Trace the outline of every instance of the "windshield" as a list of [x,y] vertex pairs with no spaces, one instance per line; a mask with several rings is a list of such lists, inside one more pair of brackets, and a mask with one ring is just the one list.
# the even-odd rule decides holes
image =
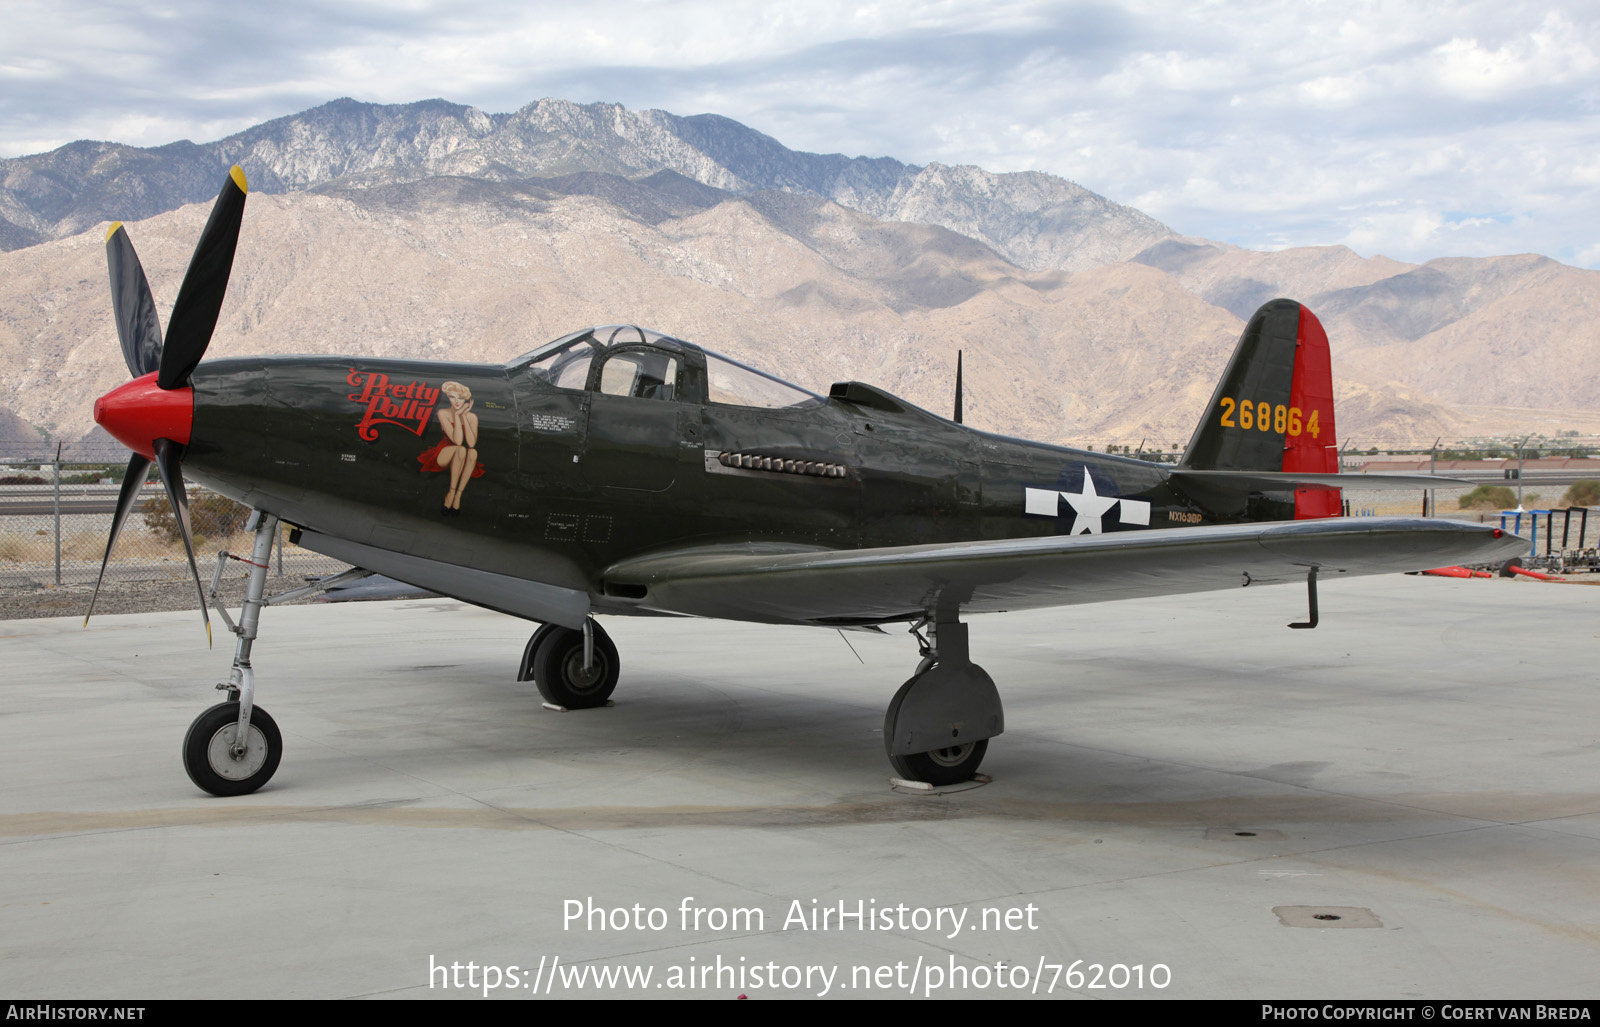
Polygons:
[[[587,386],[592,366],[610,352],[620,348],[653,347],[680,354],[697,349],[669,336],[632,325],[603,325],[571,333],[510,361],[507,366],[521,369],[531,377],[562,389],[582,390]],[[769,374],[709,350],[703,350],[707,370],[707,399],[718,404],[768,409],[792,409],[824,403],[824,398]],[[623,363],[613,360],[602,369],[601,391],[614,394],[650,395],[657,398],[672,397],[678,362],[663,355],[655,361],[663,366],[644,368],[642,356]]]
[[533,360],[525,367],[529,376],[560,388],[582,390],[586,384],[590,366],[602,348],[590,332],[586,331],[558,341],[534,353]]
[[664,344],[676,350],[681,344],[669,337],[630,325],[606,325],[581,330],[555,340],[510,362],[507,366],[521,368],[531,377],[559,388],[581,390],[586,387],[591,366],[603,354],[611,349],[627,345]]
[[770,375],[710,351],[706,350],[708,398],[712,403],[772,409],[798,408],[823,402],[822,397]]
[[657,332],[631,325],[614,325],[585,328],[568,334],[508,361],[506,366],[513,367],[529,364],[543,364],[553,353],[570,348],[573,343],[587,339],[590,345],[602,350],[618,345],[629,344],[660,344],[664,342],[671,348],[676,349],[680,345],[679,341]]

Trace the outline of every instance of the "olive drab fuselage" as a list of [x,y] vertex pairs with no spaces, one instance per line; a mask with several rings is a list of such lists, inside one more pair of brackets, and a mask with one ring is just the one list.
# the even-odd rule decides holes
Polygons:
[[[529,360],[501,366],[334,357],[217,359],[195,369],[194,438],[184,464],[189,476],[245,503],[278,511],[287,522],[389,550],[583,590],[604,602],[604,569],[621,559],[682,546],[736,542],[841,549],[1158,528],[1260,517],[1236,495],[1207,508],[1177,490],[1160,464],[996,436],[952,423],[857,382],[836,387],[828,399],[796,391],[798,405],[765,407],[716,402],[707,395],[707,354],[697,346],[649,333],[643,342],[609,348],[579,387],[560,387],[532,372]],[[645,364],[660,353],[675,360],[676,381],[667,396],[608,393],[602,363],[618,356]],[[474,466],[460,473],[438,461],[453,450],[458,464],[471,452]],[[460,437],[463,421],[475,424],[473,446]]]

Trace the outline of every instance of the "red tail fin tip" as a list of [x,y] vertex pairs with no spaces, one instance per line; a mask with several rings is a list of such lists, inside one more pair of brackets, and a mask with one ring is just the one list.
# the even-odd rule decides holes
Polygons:
[[[1290,399],[1290,431],[1286,434],[1282,470],[1290,472],[1336,473],[1340,470],[1334,416],[1334,403],[1328,338],[1319,320],[1308,308],[1301,306]],[[1297,490],[1295,496],[1296,520],[1339,516],[1342,506],[1341,491],[1325,490]],[[1299,416],[1299,433],[1292,430],[1297,412]]]

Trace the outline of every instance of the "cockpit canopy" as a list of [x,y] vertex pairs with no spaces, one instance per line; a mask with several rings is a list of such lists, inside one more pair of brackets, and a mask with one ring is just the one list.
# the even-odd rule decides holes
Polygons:
[[704,361],[704,401],[725,405],[774,409],[796,408],[820,404],[823,398],[809,391],[694,344],[632,325],[605,325],[581,330],[560,338],[514,360],[506,365],[555,388],[648,399],[700,402],[699,388],[689,388],[683,371]]

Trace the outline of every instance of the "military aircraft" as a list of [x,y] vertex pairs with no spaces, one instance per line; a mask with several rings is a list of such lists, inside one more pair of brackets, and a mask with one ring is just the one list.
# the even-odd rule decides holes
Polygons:
[[[920,663],[888,704],[883,738],[900,777],[944,785],[972,778],[1005,719],[995,682],[970,659],[964,615],[1306,580],[1314,628],[1317,577],[1399,571],[1509,558],[1526,544],[1496,528],[1432,519],[1342,518],[1331,377],[1326,333],[1310,311],[1289,299],[1268,302],[1250,321],[1177,466],[1013,439],[968,428],[944,419],[863,382],[839,382],[823,397],[692,343],[627,324],[582,329],[499,366],[329,356],[228,358],[202,363],[226,290],[246,195],[246,176],[235,166],[224,184],[173,307],[165,342],[144,272],[120,222],[106,236],[114,315],[132,380],[96,401],[95,420],[133,450],[105,553],[108,558],[153,460],[177,512],[209,635],[206,599],[190,541],[184,476],[251,507],[255,536],[246,597],[238,625],[217,605],[237,639],[225,700],[197,717],[184,740],[185,768],[198,787],[220,796],[252,792],[272,777],[282,753],[280,730],[255,701],[250,647],[257,636],[269,552],[282,520],[300,545],[410,585],[540,623],[520,657],[519,679],[532,679],[547,703],[570,709],[604,706],[618,681],[620,658],[597,615],[675,615],[869,630],[905,624],[919,643]],[[1360,487],[1430,488],[1448,479],[1360,477]]]

